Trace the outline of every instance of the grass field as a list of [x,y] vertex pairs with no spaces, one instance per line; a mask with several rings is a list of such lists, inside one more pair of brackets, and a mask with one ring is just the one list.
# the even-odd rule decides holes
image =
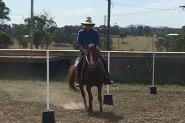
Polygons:
[[[181,123],[185,122],[185,95],[184,93],[185,87],[177,86],[158,86],[158,95],[149,95],[149,86],[145,86],[141,85],[140,86],[115,84],[112,85],[110,90],[113,96],[114,105],[110,106],[105,105],[103,106],[104,112],[102,113],[98,112],[99,106],[98,107],[97,93],[96,88],[93,88],[93,92],[94,100],[93,99],[94,112],[88,115],[83,112],[83,108],[81,95],[69,91],[68,87],[68,83],[64,82],[59,83],[51,82],[50,85],[50,108],[55,111],[56,123],[104,123],[108,122],[127,123],[173,123]],[[0,81],[0,109],[0,123],[39,123],[41,120],[42,111],[46,110],[46,82],[32,81]],[[106,93],[105,86],[103,90],[102,95]]]
[[[152,38],[150,37],[145,37],[140,36],[136,37],[128,37],[124,38],[124,42],[126,43],[122,44],[122,39],[120,38],[118,43],[118,39],[117,38],[113,38],[113,45],[114,49],[112,50],[120,50],[131,51],[129,50],[138,51],[142,51],[144,49],[149,51],[153,51]],[[61,46],[57,47],[53,44],[48,48],[51,50],[73,50],[73,47],[69,44],[61,44]],[[10,48],[14,49],[18,49],[19,47],[20,46],[16,43]],[[154,45],[154,49],[156,52],[156,49]],[[39,47],[40,49],[42,48],[40,47]],[[155,38],[154,41],[156,40]],[[119,47],[118,45],[119,43]]]
[[[152,50],[156,51],[155,44],[154,45],[154,50],[153,47],[153,41],[151,37],[145,37],[140,36],[136,37],[127,37],[123,39],[124,43],[122,43],[122,39],[120,37],[118,41],[118,38],[113,38],[113,44],[114,50],[118,50],[133,51],[143,51],[144,48],[147,51],[154,51]],[[156,39],[153,40],[156,41]]]

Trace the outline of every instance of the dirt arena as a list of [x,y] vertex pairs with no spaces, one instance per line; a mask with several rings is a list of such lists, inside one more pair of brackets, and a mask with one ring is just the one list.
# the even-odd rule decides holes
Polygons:
[[[108,122],[127,123],[173,123],[185,123],[185,87],[177,86],[158,86],[158,95],[149,95],[149,86],[137,85],[138,86],[130,85],[113,84],[110,91],[113,96],[114,105],[109,106],[103,105],[104,112],[102,113],[98,112],[99,108],[99,105],[97,97],[97,89],[93,87],[93,98],[94,96],[93,104],[94,112],[88,114],[84,113],[82,100],[81,95],[69,91],[68,83],[64,82],[59,83],[55,82],[50,82],[50,109],[55,111],[55,115],[56,123],[104,123]],[[42,111],[46,110],[46,82],[32,81],[0,81],[0,121],[2,123],[41,123],[42,115]],[[106,92],[106,87],[105,85],[102,94],[103,96]]]

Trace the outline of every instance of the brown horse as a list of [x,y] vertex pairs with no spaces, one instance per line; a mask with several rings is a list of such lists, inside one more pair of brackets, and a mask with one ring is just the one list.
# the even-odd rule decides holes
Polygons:
[[[83,69],[82,78],[82,83],[79,83],[79,87],[82,95],[85,107],[85,110],[90,112],[93,111],[92,103],[93,97],[91,92],[91,88],[94,86],[96,86],[98,89],[98,98],[100,106],[100,110],[101,112],[103,111],[102,104],[102,97],[101,95],[103,83],[105,82],[104,70],[103,65],[100,59],[100,53],[99,49],[98,49],[92,44],[88,45],[87,54],[85,54],[85,65]],[[78,58],[75,62],[76,64],[71,66],[69,70],[68,78],[69,84],[70,89],[71,89],[76,92],[79,92],[79,90],[75,87],[74,82],[75,78],[77,74],[77,66]],[[83,85],[86,85],[86,90],[88,94],[89,100],[89,106],[87,109],[87,105],[86,103],[84,87]]]

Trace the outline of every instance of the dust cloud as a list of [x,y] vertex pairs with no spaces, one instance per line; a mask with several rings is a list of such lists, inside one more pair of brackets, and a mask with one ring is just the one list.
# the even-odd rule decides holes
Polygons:
[[73,110],[82,109],[84,108],[84,106],[82,102],[71,102],[73,101],[69,102],[61,103],[61,107],[65,109]]

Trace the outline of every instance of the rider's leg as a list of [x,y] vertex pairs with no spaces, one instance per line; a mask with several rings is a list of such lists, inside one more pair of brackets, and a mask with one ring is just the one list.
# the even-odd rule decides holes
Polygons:
[[103,56],[101,55],[100,54],[100,58],[103,64],[103,66],[105,70],[107,77],[108,81],[107,79],[107,84],[111,84],[111,81],[109,77],[108,66],[107,62]]
[[81,81],[81,72],[84,58],[84,55],[82,51],[81,50],[79,57],[79,62],[77,66],[78,73],[77,80],[77,84],[76,82],[77,86],[78,86],[78,85]]

